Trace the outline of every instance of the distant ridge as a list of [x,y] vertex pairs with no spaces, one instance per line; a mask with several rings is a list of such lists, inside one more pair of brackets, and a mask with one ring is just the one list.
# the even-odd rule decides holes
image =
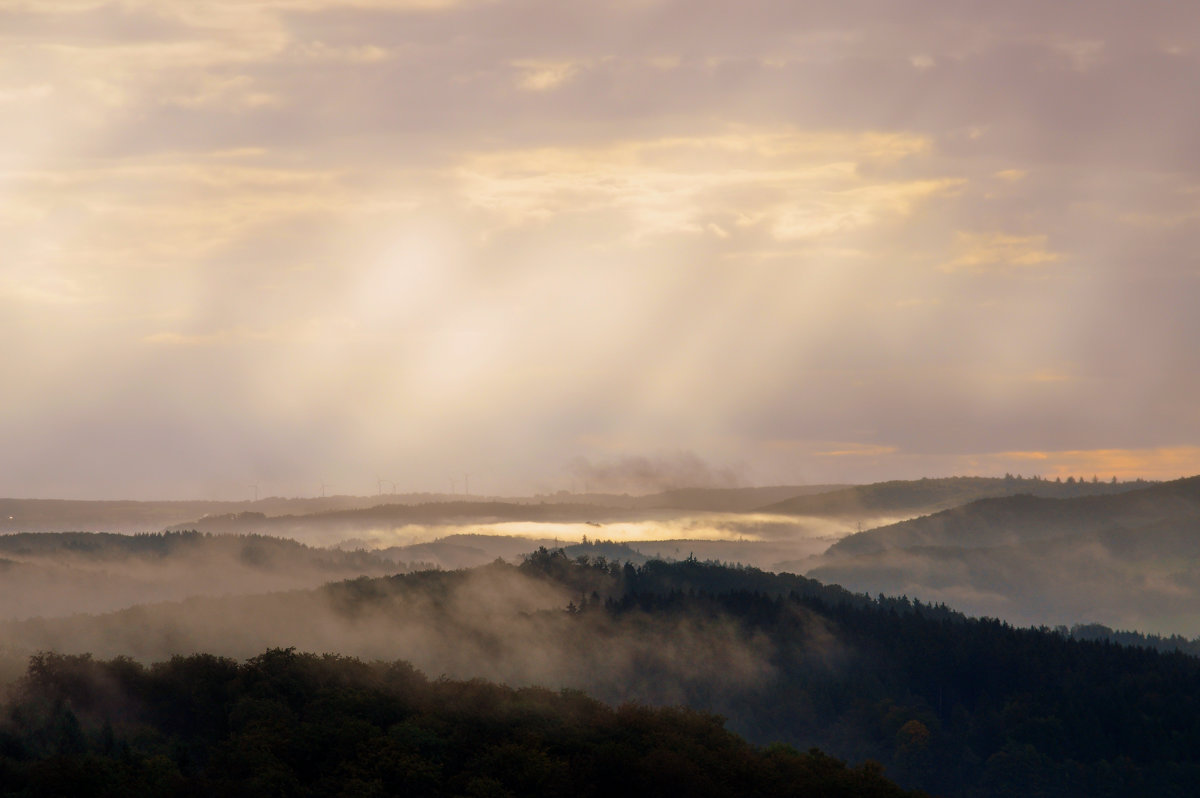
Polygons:
[[1200,475],[1165,483],[1152,484],[1120,483],[1126,490],[1108,495],[1077,496],[1072,498],[1040,496],[1023,493],[1009,496],[981,498],[934,514],[850,535],[829,548],[829,555],[860,554],[914,546],[992,546],[1071,535],[1119,525],[1144,525],[1181,518],[1200,518]]
[[1091,623],[1164,635],[1200,636],[1200,477],[1191,477],[1116,494],[1058,499],[1025,495],[981,499],[959,507],[852,535],[838,542],[808,564],[806,575],[855,590],[910,595],[926,601],[944,601],[972,614],[995,616],[1016,623],[1039,625]]
[[814,495],[798,496],[758,508],[763,512],[798,515],[843,516],[930,513],[965,504],[981,498],[1019,495],[1041,496],[1055,498],[1121,493],[1145,487],[1149,483],[1126,482],[1122,483],[1077,481],[1067,482],[1015,477],[949,477],[885,482],[853,486]]
[[309,514],[268,516],[264,514],[245,512],[206,517],[181,524],[176,528],[196,528],[202,531],[219,532],[253,530],[274,533],[289,534],[304,527],[332,527],[361,528],[384,524],[402,525],[448,521],[463,522],[526,521],[582,522],[623,518],[629,515],[628,510],[597,505],[557,503],[533,504],[493,501],[452,501],[415,504],[381,504],[361,509],[336,510]]
[[488,516],[503,517],[541,513],[544,517],[554,516],[555,510],[511,509],[550,507],[602,508],[583,511],[562,510],[557,517],[569,519],[582,515],[610,514],[615,511],[683,510],[713,512],[743,512],[786,499],[846,487],[842,485],[809,485],[732,488],[681,488],[643,495],[562,492],[546,495],[503,497],[431,493],[381,494],[365,496],[342,495],[296,498],[266,497],[256,501],[162,500],[151,501],[0,498],[0,534],[18,532],[56,532],[77,530],[126,533],[155,532],[165,529],[194,529],[214,523],[232,525],[235,519],[323,516],[328,519],[353,518],[338,514],[361,511],[381,517],[391,514],[402,515],[405,511],[375,509],[382,507],[415,507],[409,518]]
[[721,512],[743,512],[755,510],[763,506],[801,497],[825,493],[846,488],[845,484],[817,484],[819,485],[730,488],[684,488],[669,490],[637,498],[634,505],[639,508],[682,509]]
[[337,578],[391,574],[408,570],[408,565],[376,552],[314,548],[292,540],[258,535],[215,535],[186,531],[130,535],[82,532],[46,533],[17,533],[0,536],[0,618],[65,615],[110,610],[149,602],[182,599],[190,596],[232,594],[311,587]]
[[[247,749],[276,769],[275,750],[300,759],[323,755],[335,732],[352,737],[343,750],[360,751],[406,775],[414,759],[396,756],[399,742],[436,754],[445,749],[412,725],[429,714],[419,709],[377,725],[388,739],[365,744],[363,722],[380,717],[381,703],[355,683],[331,677],[329,667],[364,669],[345,657],[374,661],[404,658],[450,690],[448,679],[464,681],[456,691],[455,714],[430,729],[459,739],[482,706],[548,731],[547,750],[563,747],[562,727],[546,715],[543,702],[584,690],[628,716],[645,716],[635,704],[684,706],[720,716],[754,742],[815,746],[852,761],[884,762],[897,780],[942,796],[1197,795],[1200,783],[1194,755],[1200,743],[1200,662],[1189,656],[1114,645],[1104,630],[1021,629],[906,598],[870,598],[801,577],[687,561],[617,566],[541,549],[519,566],[495,563],[470,571],[423,572],[337,582],[315,589],[138,606],[114,613],[2,624],[0,658],[15,676],[37,665],[26,687],[53,687],[64,700],[44,700],[19,717],[44,720],[28,749],[9,744],[10,771],[56,740],[79,741],[80,720],[96,754],[127,756],[84,710],[105,706],[118,685],[147,685],[145,710],[160,708],[167,685],[186,703],[162,713],[172,728],[242,729],[245,734],[223,750],[234,756]],[[622,767],[611,755],[617,750],[664,777],[654,790],[614,789],[596,795],[711,794],[701,781],[680,782],[678,762],[670,757],[646,758],[644,748],[624,741],[625,748],[588,746],[582,752],[610,774]],[[512,743],[527,738],[485,725],[499,746],[490,758],[515,774],[545,772],[545,756],[518,758]],[[491,701],[479,679],[539,686],[540,703],[515,712]],[[744,779],[733,780],[733,795],[832,795],[825,783],[801,792],[791,776],[762,791],[748,791]],[[80,667],[61,668],[52,679],[45,665],[89,665],[95,657],[123,656],[105,679],[79,679]],[[136,731],[150,752],[192,751],[169,737],[150,737],[139,720]],[[234,671],[218,657],[255,657],[220,690],[209,681],[214,673]],[[320,704],[301,707],[296,694],[307,675],[318,679]],[[137,663],[189,652],[211,655],[144,670]],[[263,734],[298,730],[302,739],[272,749]],[[297,669],[294,649],[334,652]],[[576,793],[517,789],[482,795],[559,795]],[[349,707],[358,721],[342,724],[329,713]],[[850,795],[879,795],[860,782]],[[240,698],[211,709],[237,688]],[[662,737],[679,750],[678,736]]]

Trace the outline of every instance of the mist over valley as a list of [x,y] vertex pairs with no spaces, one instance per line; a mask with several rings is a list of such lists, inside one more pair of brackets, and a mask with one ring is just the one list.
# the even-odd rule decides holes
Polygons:
[[0,0],[0,796],[536,797],[1191,798],[1200,794],[1200,125],[1200,6],[1193,2],[990,3],[924,0],[567,3],[553,0]]

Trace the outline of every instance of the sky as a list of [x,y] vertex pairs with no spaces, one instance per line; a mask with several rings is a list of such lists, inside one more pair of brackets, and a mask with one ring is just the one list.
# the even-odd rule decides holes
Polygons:
[[385,480],[401,491],[462,491],[499,494],[592,489],[636,492],[674,486],[850,482],[965,474],[1172,478],[1200,472],[1200,6],[1184,2],[958,2],[923,0],[613,0],[601,3],[531,0],[0,0],[0,496],[247,499],[256,484],[260,495],[370,494]]

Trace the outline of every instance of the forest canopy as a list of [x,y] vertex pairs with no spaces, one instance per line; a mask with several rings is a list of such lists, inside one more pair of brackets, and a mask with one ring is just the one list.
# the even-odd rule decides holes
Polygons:
[[180,656],[146,667],[125,658],[99,662],[87,656],[36,655],[19,685],[0,733],[0,795],[105,795],[444,796],[626,796],[680,794],[699,796],[913,796],[884,779],[876,764],[852,768],[815,750],[803,754],[782,744],[758,749],[725,729],[720,717],[684,708],[609,707],[578,692],[534,688],[514,689],[481,681],[429,680],[403,661],[369,663],[335,655],[300,654],[290,649],[272,649],[243,663],[209,655]]

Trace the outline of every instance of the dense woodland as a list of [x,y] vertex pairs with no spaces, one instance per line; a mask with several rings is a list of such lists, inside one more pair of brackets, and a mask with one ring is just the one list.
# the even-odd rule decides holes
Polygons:
[[621,585],[619,598],[583,600],[575,616],[585,638],[590,616],[688,613],[735,618],[746,638],[764,637],[770,640],[771,676],[743,693],[723,694],[704,684],[690,685],[689,704],[726,714],[732,727],[757,741],[784,740],[803,747],[816,746],[856,762],[877,760],[901,783],[941,795],[1050,796],[1200,795],[1200,661],[1189,655],[1073,638],[1049,629],[1018,629],[992,619],[970,619],[950,610],[901,599],[871,599],[799,577],[692,562],[616,568],[606,563],[567,563],[566,558],[543,551],[525,565],[567,580],[605,569]]
[[180,656],[147,668],[124,658],[101,663],[84,656],[41,655],[33,659],[0,732],[0,794],[85,796],[384,796],[856,796],[886,798],[910,795],[884,779],[876,765],[852,769],[820,752],[801,753],[782,745],[759,750],[723,728],[721,718],[693,710],[604,705],[578,692],[509,688],[480,681],[428,680],[404,662],[365,664],[359,660],[273,649],[242,664],[209,655]]
[[[901,786],[943,796],[1188,796],[1200,794],[1200,661],[1191,655],[1093,639],[1103,629],[1021,629],[904,598],[869,597],[802,577],[696,561],[625,563],[540,549],[518,567],[500,562],[470,571],[429,571],[332,583],[316,591],[196,601],[99,616],[29,622],[10,631],[30,635],[51,630],[97,641],[125,641],[132,655],[151,661],[137,642],[157,637],[179,646],[190,623],[220,632],[197,638],[210,653],[149,668],[121,659],[103,666],[79,657],[37,656],[14,705],[5,745],[7,784],[30,785],[38,773],[99,773],[114,786],[156,770],[168,790],[235,790],[203,780],[242,777],[270,761],[284,793],[311,788],[318,776],[303,769],[312,742],[295,741],[310,711],[256,705],[270,722],[232,744],[249,699],[231,688],[188,687],[192,708],[151,713],[159,674],[202,684],[171,669],[215,670],[217,683],[241,685],[266,662],[295,660],[303,673],[355,673],[373,687],[387,684],[387,668],[340,659],[263,655],[240,667],[219,647],[226,638],[257,639],[256,623],[281,635],[326,629],[357,630],[359,643],[395,640],[396,650],[432,675],[486,675],[513,687],[464,687],[440,677],[428,689],[450,696],[479,691],[468,711],[428,723],[450,735],[461,724],[476,748],[527,737],[471,715],[508,702],[559,702],[589,721],[630,715],[601,708],[625,705],[687,707],[697,714],[641,711],[649,724],[679,720],[716,746],[719,726],[707,712],[724,718],[729,729],[758,747],[779,743],[861,765],[872,761]],[[345,763],[382,745],[374,735],[390,735],[401,720],[374,721],[373,698],[347,703],[349,742],[321,738],[320,747],[352,759],[324,760],[322,777],[351,779],[334,790],[395,791],[396,776]],[[461,758],[441,760],[435,794],[527,794],[529,784],[470,770]],[[110,705],[48,690],[63,669],[93,669],[124,698]],[[593,730],[551,724],[533,748],[548,757],[570,754],[550,742],[577,740],[580,750],[606,750],[609,719]],[[596,763],[579,765],[569,759],[553,766],[555,790],[625,790],[599,778]],[[628,757],[659,744],[652,733],[606,765],[649,786],[663,783]],[[688,747],[664,731],[663,762]],[[783,748],[737,755],[770,764]],[[196,729],[171,727],[172,718],[198,718]],[[702,782],[721,786],[726,776],[709,773]],[[786,753],[812,766],[827,759]],[[252,769],[236,756],[265,757]],[[424,681],[397,665],[410,686]],[[295,687],[294,699],[303,703],[309,687]],[[867,778],[868,771],[846,771],[848,778]],[[1171,641],[1133,638],[1166,648]]]

